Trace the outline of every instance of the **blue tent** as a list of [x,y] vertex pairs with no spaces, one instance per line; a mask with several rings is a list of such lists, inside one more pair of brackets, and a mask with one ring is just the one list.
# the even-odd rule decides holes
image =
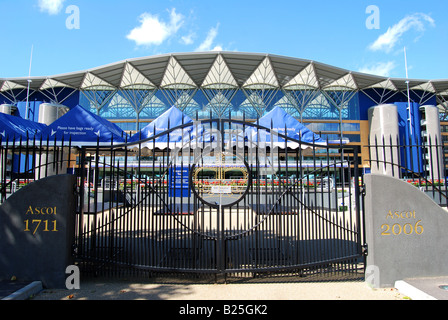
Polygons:
[[44,124],[38,123],[18,117],[6,114],[0,113],[0,137],[3,142],[8,141],[17,140],[21,138],[25,141],[27,138],[32,139],[37,134],[44,130],[47,126]]
[[173,106],[138,132],[131,137],[127,142],[136,142],[147,139],[154,136],[176,127],[187,124],[192,124],[191,126],[186,126],[185,128],[172,131],[168,134],[163,135],[154,140],[150,140],[142,144],[141,147],[145,147],[150,149],[154,147],[164,149],[168,147],[171,148],[174,146],[180,147],[184,144],[188,143],[197,136],[202,136],[204,130],[201,125],[193,125],[193,121],[193,120],[177,108]]
[[[326,142],[319,136],[306,127],[280,107],[276,107],[260,119],[255,123],[261,126],[272,130],[273,134],[266,130],[258,130],[254,127],[247,128],[245,132],[245,136],[248,141],[256,143],[258,145],[265,143],[267,147],[271,145],[271,135],[272,137],[272,144],[277,147],[285,147],[285,140],[276,134],[276,133],[284,135],[302,142],[321,145],[326,145]],[[288,141],[287,146],[291,148],[297,148],[300,144]],[[302,144],[302,148],[306,148],[310,146]]]
[[126,133],[116,125],[101,117],[96,115],[78,105],[55,121],[39,134],[43,140],[49,139],[51,141],[61,141],[63,140],[68,142],[70,138],[72,145],[85,146],[92,145],[96,145],[99,140],[100,145],[109,145],[113,142],[115,144],[125,143]]

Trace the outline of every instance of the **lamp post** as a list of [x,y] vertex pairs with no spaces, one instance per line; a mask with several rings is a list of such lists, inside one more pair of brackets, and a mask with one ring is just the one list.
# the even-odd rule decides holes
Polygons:
[[29,120],[29,97],[30,85],[32,81],[30,78],[31,78],[31,69],[32,65],[33,51],[33,46],[32,44],[31,53],[30,61],[29,72],[29,76],[27,81],[28,81],[27,91],[26,108],[26,112],[25,119],[28,120]]
[[406,74],[407,93],[408,101],[408,106],[409,122],[409,126],[410,134],[412,137],[413,132],[412,125],[412,117],[410,101],[409,77],[408,76],[407,58],[406,51],[406,47],[404,47],[405,64]]

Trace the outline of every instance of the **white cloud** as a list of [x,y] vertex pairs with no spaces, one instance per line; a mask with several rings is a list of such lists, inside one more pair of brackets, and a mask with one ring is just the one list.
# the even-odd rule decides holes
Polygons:
[[369,50],[376,51],[382,50],[380,51],[390,52],[400,40],[404,34],[412,29],[416,29],[416,30],[421,32],[425,31],[425,22],[432,26],[435,26],[435,21],[428,15],[421,13],[417,13],[415,14],[406,16],[396,24],[391,27],[383,34],[378,37],[376,41],[369,46]]
[[186,45],[190,45],[193,44],[194,40],[192,39],[196,36],[195,35],[194,33],[190,33],[190,34],[181,37],[181,42]]
[[212,49],[213,43],[218,34],[219,24],[219,22],[216,27],[210,29],[205,40],[202,42],[196,50],[197,52],[202,51],[221,51],[223,50],[221,45],[215,45]]
[[391,61],[387,62],[379,62],[373,65],[367,66],[365,66],[359,70],[359,72],[376,75],[381,76],[389,77],[392,70],[395,69],[396,65],[394,61]]
[[175,9],[172,9],[170,13],[170,20],[166,22],[160,19],[157,15],[153,15],[149,13],[143,13],[140,17],[140,25],[132,30],[127,36],[128,39],[134,41],[139,46],[143,45],[147,46],[154,45],[159,45],[161,44],[172,35],[176,34],[179,29],[182,25],[184,21],[184,16],[181,14],[177,14]]
[[38,0],[38,5],[40,9],[40,11],[49,13],[51,15],[55,15],[59,13],[62,9],[63,8],[63,4],[65,0]]

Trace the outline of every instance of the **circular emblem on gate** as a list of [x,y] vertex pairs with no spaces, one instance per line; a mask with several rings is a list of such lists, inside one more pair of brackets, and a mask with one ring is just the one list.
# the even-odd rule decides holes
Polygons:
[[212,207],[227,207],[235,204],[242,200],[250,188],[251,182],[251,177],[249,167],[246,161],[241,156],[231,152],[221,151],[216,151],[212,153],[202,154],[195,159],[193,166],[190,172],[191,187],[195,195],[204,203]]

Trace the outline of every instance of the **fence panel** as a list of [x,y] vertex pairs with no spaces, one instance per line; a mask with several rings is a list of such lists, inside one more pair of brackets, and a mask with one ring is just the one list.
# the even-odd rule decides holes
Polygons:
[[[76,217],[76,261],[85,273],[111,275],[130,274],[179,274],[224,276],[228,279],[252,278],[267,275],[307,277],[323,274],[363,276],[364,246],[361,187],[363,178],[359,175],[359,148],[351,146],[330,146],[293,139],[257,124],[240,121],[214,119],[168,129],[144,140],[117,145],[113,143],[93,146],[72,146],[70,141],[2,141],[1,146],[1,193],[3,202],[19,186],[50,175],[69,173],[76,174],[78,183],[78,209]],[[246,135],[249,129],[257,134]]]

